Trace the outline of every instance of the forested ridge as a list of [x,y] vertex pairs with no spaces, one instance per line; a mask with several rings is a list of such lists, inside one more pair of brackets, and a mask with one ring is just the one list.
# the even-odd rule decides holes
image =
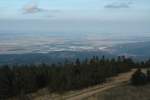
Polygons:
[[10,97],[34,92],[38,90],[46,87],[48,88],[50,92],[54,92],[61,93],[66,91],[80,89],[84,88],[98,84],[105,82],[107,78],[118,75],[120,73],[127,72],[136,67],[136,68],[149,67],[150,65],[150,60],[143,62],[134,62],[131,58],[127,58],[123,56],[119,56],[117,59],[111,58],[113,59],[106,59],[104,56],[100,58],[96,56],[94,56],[94,57],[90,59],[86,59],[82,61],[78,59],[75,60],[77,61],[71,62],[67,59],[64,63],[52,64],[51,65],[45,64],[41,64],[35,65],[37,64],[27,65],[6,65],[0,66],[0,99],[4,99]]

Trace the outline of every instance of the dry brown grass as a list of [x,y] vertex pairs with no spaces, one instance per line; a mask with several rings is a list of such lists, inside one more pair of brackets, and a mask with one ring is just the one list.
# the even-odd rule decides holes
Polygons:
[[129,85],[119,86],[120,87],[115,87],[106,91],[101,92],[93,95],[89,97],[82,99],[85,100],[150,100],[150,83],[149,85],[141,86],[137,87]]

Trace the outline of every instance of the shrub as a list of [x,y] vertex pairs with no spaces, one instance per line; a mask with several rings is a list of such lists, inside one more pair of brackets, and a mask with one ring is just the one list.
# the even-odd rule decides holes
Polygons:
[[147,70],[147,81],[150,82],[150,70]]
[[137,69],[137,71],[132,75],[131,80],[131,84],[134,85],[142,85],[146,84],[147,79],[145,74],[140,70],[142,69]]

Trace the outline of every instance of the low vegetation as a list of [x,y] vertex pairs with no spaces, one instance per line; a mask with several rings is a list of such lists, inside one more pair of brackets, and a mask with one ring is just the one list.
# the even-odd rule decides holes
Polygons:
[[150,93],[149,95],[150,91],[150,84],[145,84],[147,85],[140,86],[136,87],[138,86],[129,85],[125,85],[112,88],[106,91],[101,92],[86,98],[82,99],[83,100],[150,100]]
[[150,69],[149,71],[148,69],[146,74],[143,72],[142,71],[140,68],[138,69],[137,70],[132,76],[131,79],[131,84],[137,86],[144,85],[150,82]]
[[[66,60],[64,64],[59,63],[57,64],[48,65],[44,64],[36,65],[9,65],[1,66],[0,69],[0,99],[4,99],[9,97],[23,95],[29,93],[34,92],[42,88],[47,87],[51,93],[52,92],[62,93],[66,91],[80,89],[84,88],[98,84],[105,82],[107,78],[118,75],[120,73],[126,72],[133,68],[141,66],[142,67],[148,67],[150,63],[150,61],[139,63],[134,63],[132,59],[123,57],[119,57],[116,59],[107,59],[103,56],[102,58],[94,57],[88,60],[89,59],[87,59],[81,62],[78,58],[75,62],[70,62]],[[150,72],[147,72],[147,79],[150,80]]]
[[149,79],[150,71],[149,69],[143,69],[143,70],[139,68],[133,73],[132,77],[131,75],[130,83],[132,84],[123,84],[119,86],[111,88],[105,91],[99,92],[101,93],[96,93],[93,95],[87,97],[81,100],[150,100],[150,94],[149,96],[150,90],[150,86],[149,82],[150,83]]

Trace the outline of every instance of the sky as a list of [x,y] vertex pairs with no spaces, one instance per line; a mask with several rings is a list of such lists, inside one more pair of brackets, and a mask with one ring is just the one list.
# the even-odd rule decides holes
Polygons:
[[150,10],[150,1],[148,0],[10,0],[0,0],[0,19],[56,19],[82,19],[100,19],[102,20],[107,19],[111,20],[112,19],[118,19],[118,18],[123,20],[128,19],[129,21],[129,18],[136,20],[136,19],[139,20],[139,19],[144,20],[148,19],[149,21],[150,13],[148,13]]
[[[22,52],[26,51],[28,52],[41,50],[62,49],[63,43],[68,46],[68,45],[73,46],[71,43],[78,44],[83,45],[81,44],[87,43],[85,48],[90,47],[96,46],[98,49],[100,45],[108,44],[124,42],[129,41],[145,40],[150,37],[150,0],[0,0],[0,53],[18,52]],[[56,48],[57,44],[62,44]]]
[[[6,31],[10,32],[15,31],[21,32],[19,31],[57,31],[71,31],[98,32],[107,32],[118,33],[122,31],[124,31],[124,33],[149,33],[150,31],[150,0],[0,0],[0,32],[4,32]],[[19,29],[17,28],[20,27]]]

